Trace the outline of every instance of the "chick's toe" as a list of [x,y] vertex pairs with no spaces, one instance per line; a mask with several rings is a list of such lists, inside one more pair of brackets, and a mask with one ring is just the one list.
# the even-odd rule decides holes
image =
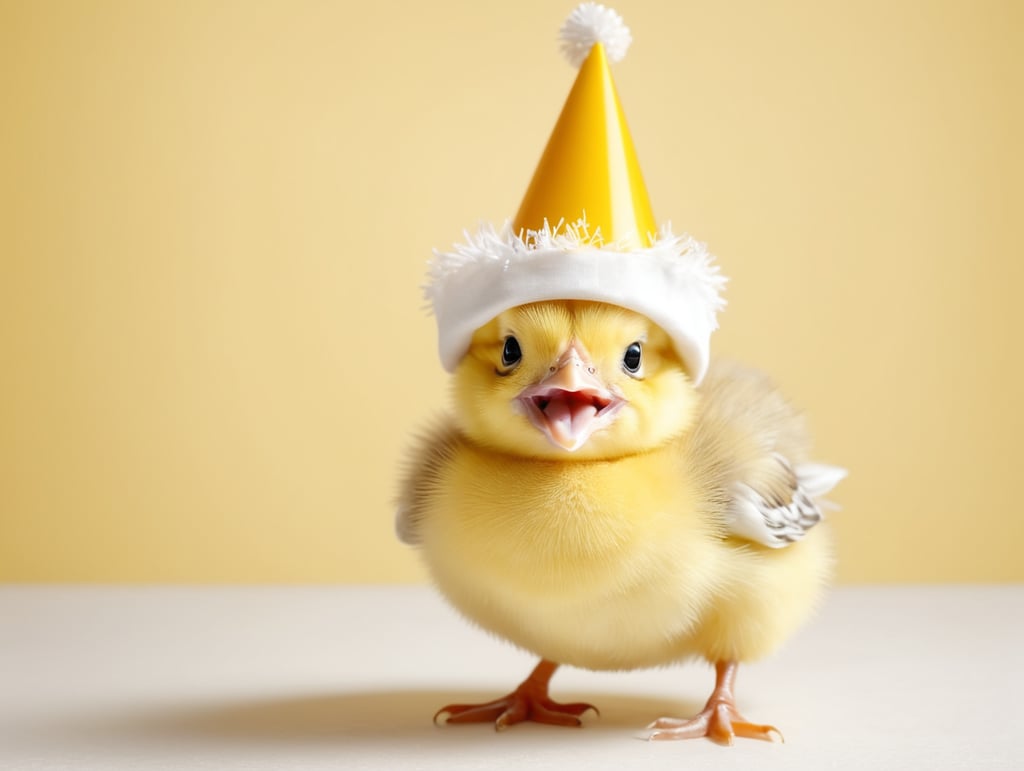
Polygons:
[[658,741],[707,737],[721,744],[731,745],[735,737],[758,739],[769,741],[783,740],[781,732],[773,726],[751,723],[738,712],[735,705],[733,693],[735,673],[737,666],[735,662],[719,662],[716,666],[716,686],[702,711],[689,720],[662,716],[647,727],[650,732],[648,739]]
[[548,694],[549,681],[558,665],[544,659],[523,683],[507,695],[489,702],[478,704],[454,704],[443,707],[434,715],[434,722],[443,717],[446,724],[478,723],[494,721],[495,729],[502,730],[517,723],[528,721],[552,725],[573,726],[582,726],[581,716],[590,709],[597,713],[597,708],[587,703],[560,704],[551,699]]

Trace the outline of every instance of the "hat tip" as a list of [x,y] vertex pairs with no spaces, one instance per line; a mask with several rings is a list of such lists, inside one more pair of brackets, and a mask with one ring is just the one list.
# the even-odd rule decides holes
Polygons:
[[615,10],[594,2],[584,2],[573,10],[560,29],[561,49],[572,65],[578,68],[585,61],[594,45],[599,43],[603,45],[606,55],[611,62],[618,62],[624,57],[632,41],[631,33],[620,15]]

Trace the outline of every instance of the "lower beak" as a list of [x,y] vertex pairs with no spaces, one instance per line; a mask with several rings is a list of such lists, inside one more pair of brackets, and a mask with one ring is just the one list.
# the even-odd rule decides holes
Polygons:
[[595,432],[611,424],[626,400],[608,390],[600,379],[585,352],[574,344],[560,358],[551,374],[539,383],[524,390],[516,399],[534,426],[544,434],[553,445],[572,453],[582,447]]

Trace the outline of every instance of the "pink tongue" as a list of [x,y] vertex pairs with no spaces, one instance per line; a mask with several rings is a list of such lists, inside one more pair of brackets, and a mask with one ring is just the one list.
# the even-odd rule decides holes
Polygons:
[[553,438],[559,443],[567,447],[574,447],[580,434],[589,424],[597,413],[597,408],[592,404],[573,399],[554,398],[549,402],[544,411]]

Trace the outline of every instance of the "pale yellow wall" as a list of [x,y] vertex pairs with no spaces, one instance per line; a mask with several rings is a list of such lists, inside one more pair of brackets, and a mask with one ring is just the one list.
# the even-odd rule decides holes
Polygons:
[[[447,245],[481,218],[498,221],[514,212],[573,78],[553,40],[570,2],[118,2],[0,2],[0,579],[19,581],[405,581],[422,577],[413,555],[393,540],[391,501],[401,447],[443,402],[446,385],[418,288],[430,247]],[[650,2],[624,0],[618,7],[634,31],[634,48],[615,73],[657,215],[709,242],[732,281],[715,351],[766,367],[810,414],[823,458],[849,466],[852,475],[837,493],[842,581],[1024,580],[1024,513],[1020,504],[1024,321],[1021,262],[1024,5],[1013,0]]]

